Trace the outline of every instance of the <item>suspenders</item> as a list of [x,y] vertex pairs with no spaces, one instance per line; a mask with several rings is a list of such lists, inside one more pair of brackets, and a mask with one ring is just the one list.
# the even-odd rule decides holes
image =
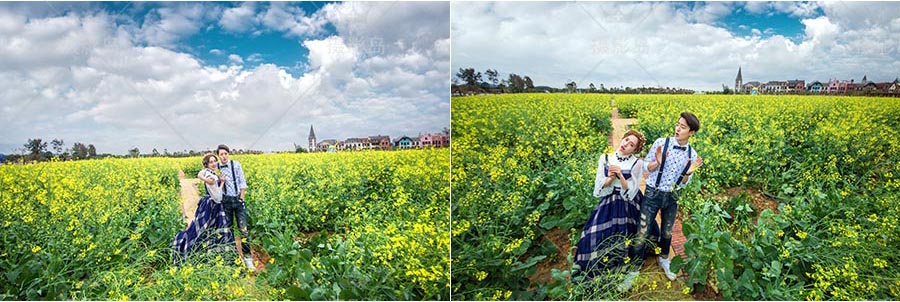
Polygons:
[[[666,153],[662,153],[662,161],[660,166],[657,171],[657,178],[656,183],[654,187],[658,189],[661,181],[663,170],[665,166],[667,157]],[[683,177],[687,172],[691,164],[686,164],[679,178],[675,180],[676,184],[682,176]],[[667,152],[668,152],[668,148],[670,139],[671,138],[667,137],[662,152]],[[687,150],[689,159],[692,159],[692,155],[691,152],[692,150],[690,145],[688,145]]]
[[665,166],[666,160],[667,159],[666,152],[668,151],[668,147],[670,139],[667,137],[665,142],[664,147],[662,150],[663,154],[662,155],[662,161],[660,166],[657,171],[657,178],[656,183],[654,187],[659,189],[659,185],[662,177],[662,173]]
[[[235,175],[234,168],[233,160],[229,160],[229,165],[231,169],[232,178],[235,190],[237,191],[235,192],[236,196],[238,196],[237,192],[240,192],[236,183],[236,179]],[[227,195],[227,186],[223,186],[223,196],[226,195]]]

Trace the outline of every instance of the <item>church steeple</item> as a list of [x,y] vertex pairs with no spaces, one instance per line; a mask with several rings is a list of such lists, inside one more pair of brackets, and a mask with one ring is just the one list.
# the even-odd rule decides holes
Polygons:
[[309,146],[308,148],[309,152],[313,152],[316,151],[316,138],[312,124],[310,127],[309,138]]
[[741,91],[742,83],[742,74],[741,70],[742,68],[740,65],[739,68],[735,82],[735,84],[734,93],[738,93]]

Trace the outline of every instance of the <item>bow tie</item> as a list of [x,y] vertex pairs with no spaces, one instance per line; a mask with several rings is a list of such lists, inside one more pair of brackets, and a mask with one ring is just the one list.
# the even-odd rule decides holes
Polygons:
[[674,149],[679,150],[685,151],[686,149],[686,147],[680,146],[673,146]]
[[228,164],[223,164],[219,165],[220,170],[222,168],[227,168],[228,166]]

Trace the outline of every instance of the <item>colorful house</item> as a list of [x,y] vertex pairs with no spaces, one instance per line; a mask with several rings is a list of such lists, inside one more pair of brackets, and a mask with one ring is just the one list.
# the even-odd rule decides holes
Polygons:
[[398,149],[409,149],[414,147],[412,139],[406,136],[404,136],[394,141],[394,147]]
[[431,135],[426,133],[427,134],[421,135],[420,134],[419,141],[420,148],[431,147],[433,146],[432,136]]
[[825,92],[825,90],[826,86],[822,83],[818,81],[813,81],[807,88],[807,92],[811,94],[820,94]]
[[385,150],[390,150],[391,148],[391,141],[389,136],[385,136],[379,135],[377,136],[370,136],[369,138],[372,148],[376,149]]

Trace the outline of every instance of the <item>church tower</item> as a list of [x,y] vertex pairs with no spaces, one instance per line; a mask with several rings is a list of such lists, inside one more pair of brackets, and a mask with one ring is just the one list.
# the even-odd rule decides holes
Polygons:
[[741,92],[742,83],[742,79],[741,68],[739,65],[739,69],[735,82],[734,93],[736,94]]
[[315,152],[316,150],[316,137],[313,128],[313,127],[311,124],[308,140],[309,138],[309,146],[308,151],[311,152]]

